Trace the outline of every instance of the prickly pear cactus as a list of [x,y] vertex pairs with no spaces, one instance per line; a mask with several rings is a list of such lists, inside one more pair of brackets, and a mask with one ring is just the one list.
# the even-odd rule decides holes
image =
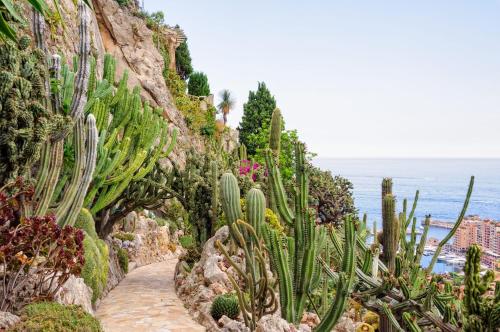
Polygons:
[[212,304],[210,313],[214,320],[218,321],[224,315],[232,319],[236,319],[239,315],[240,311],[238,300],[238,298],[234,295],[227,294],[223,294],[216,297]]

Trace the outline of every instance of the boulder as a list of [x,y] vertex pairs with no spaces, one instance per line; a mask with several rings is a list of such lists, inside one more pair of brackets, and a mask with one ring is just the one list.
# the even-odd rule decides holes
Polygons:
[[20,321],[20,317],[13,314],[9,312],[0,311],[0,330],[7,330],[7,329],[12,327]]
[[256,332],[265,332],[269,331],[278,332],[292,332],[296,329],[287,322],[287,321],[280,317],[279,313],[274,313],[276,314],[263,316],[257,323]]
[[218,322],[221,327],[222,325],[221,331],[224,332],[250,332],[250,328],[246,327],[244,323],[236,320],[233,320],[228,317],[224,315],[220,318]]
[[94,313],[91,302],[92,296],[92,289],[85,284],[83,278],[79,278],[74,276],[75,275],[70,275],[69,279],[64,283],[56,294],[54,300],[59,303],[65,305],[80,305],[84,310],[93,315]]

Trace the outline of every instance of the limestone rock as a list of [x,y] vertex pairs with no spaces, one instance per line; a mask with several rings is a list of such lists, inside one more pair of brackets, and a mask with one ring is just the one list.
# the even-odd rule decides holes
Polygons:
[[91,300],[92,296],[92,291],[84,282],[83,278],[79,278],[74,276],[75,275],[70,275],[69,279],[63,284],[55,296],[55,301],[64,305],[80,305],[84,310],[93,315],[94,313],[92,306]]
[[338,321],[334,329],[334,331],[339,332],[348,332],[355,331],[355,324],[353,320],[344,314]]
[[291,327],[289,323],[285,320],[278,315],[280,314],[274,313],[276,314],[263,316],[257,323],[256,332],[266,332],[270,331],[277,332],[291,332],[295,330],[295,328]]
[[0,311],[0,330],[5,330],[13,326],[19,322],[20,321],[20,317],[13,314],[9,312]]
[[236,320],[233,320],[228,317],[224,315],[218,321],[219,325],[222,325],[221,331],[224,332],[250,332],[250,328],[246,327],[244,323]]
[[301,323],[306,325],[310,327],[311,329],[315,327],[320,323],[320,319],[316,313],[308,312],[304,312],[303,316],[301,320]]

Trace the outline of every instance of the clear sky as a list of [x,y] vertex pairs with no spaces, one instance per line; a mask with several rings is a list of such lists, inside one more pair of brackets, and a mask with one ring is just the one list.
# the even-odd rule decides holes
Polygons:
[[237,101],[236,107],[229,116],[229,123],[234,127],[238,126],[249,90],[256,90],[258,81],[264,81],[275,97],[284,115],[287,129],[298,129],[300,138],[321,157],[500,157],[500,0],[326,1],[315,0],[305,1],[224,0],[202,1],[180,0],[174,1],[144,0],[147,11],[164,10],[167,24],[178,24],[186,31],[194,68],[207,74],[212,92],[217,93],[226,88],[231,90]]

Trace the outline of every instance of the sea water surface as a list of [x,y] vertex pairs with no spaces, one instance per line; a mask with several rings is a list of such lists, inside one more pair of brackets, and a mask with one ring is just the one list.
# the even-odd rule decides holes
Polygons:
[[[381,229],[381,182],[384,177],[393,177],[393,191],[398,201],[398,211],[402,211],[402,202],[404,198],[408,198],[408,209],[410,209],[416,190],[420,191],[416,215],[420,224],[426,214],[431,214],[433,219],[454,222],[458,216],[462,208],[467,191],[470,177],[475,175],[475,183],[469,206],[466,214],[479,216],[496,220],[500,220],[500,159],[345,159],[317,158],[312,162],[323,169],[328,169],[335,175],[340,175],[347,178],[353,183],[355,203],[361,215],[367,213],[370,227],[373,222],[377,222],[377,229]],[[428,236],[442,240],[450,230],[431,226]],[[440,262],[435,265],[434,271],[438,273],[457,270],[457,267]],[[430,261],[431,256],[423,256],[422,265],[426,266]]]

